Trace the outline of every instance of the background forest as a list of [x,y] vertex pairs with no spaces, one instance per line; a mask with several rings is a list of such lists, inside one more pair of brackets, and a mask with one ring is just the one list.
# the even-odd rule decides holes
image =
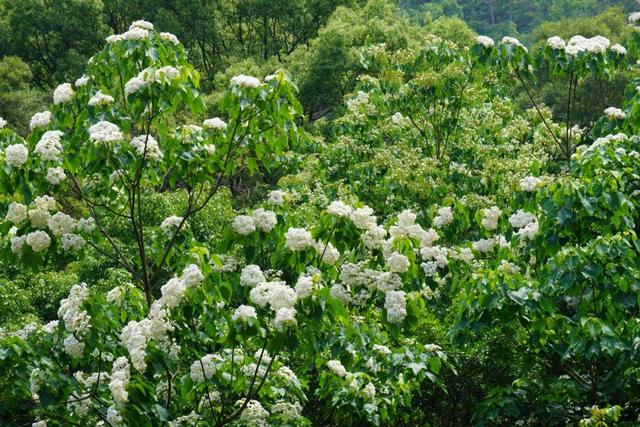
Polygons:
[[19,0],[0,0],[0,351],[0,425],[260,425],[607,426],[640,424],[640,168],[640,72],[640,6],[636,0]]

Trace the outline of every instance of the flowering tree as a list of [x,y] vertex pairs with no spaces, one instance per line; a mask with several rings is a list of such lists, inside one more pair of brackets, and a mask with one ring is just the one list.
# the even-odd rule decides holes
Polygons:
[[[73,287],[58,309],[59,320],[40,327],[32,323],[16,333],[2,335],[2,378],[10,385],[8,406],[15,417],[39,424],[127,424],[150,422],[259,425],[269,423],[305,425],[306,388],[332,405],[321,410],[328,418],[345,421],[355,416],[376,424],[387,422],[410,400],[411,390],[425,380],[434,383],[446,357],[437,346],[404,341],[402,330],[415,324],[421,307],[415,252],[433,241],[407,211],[389,231],[378,224],[372,209],[335,202],[315,221],[295,212],[283,191],[272,192],[266,205],[236,217],[225,238],[215,242],[197,242],[189,231],[189,219],[210,202],[225,180],[241,169],[269,168],[272,156],[297,140],[295,119],[300,113],[293,86],[282,70],[262,81],[245,75],[235,76],[219,107],[226,117],[203,120],[202,126],[187,124],[204,109],[197,91],[198,79],[175,35],[155,32],[150,22],[137,21],[123,34],[108,37],[105,49],[93,57],[84,76],[55,90],[53,110],[35,114],[31,122],[32,133],[25,141],[7,129],[1,131],[4,159],[0,185],[11,198],[2,227],[6,235],[4,257],[31,267],[56,265],[90,247],[122,266],[132,279],[104,295],[82,283]],[[188,193],[187,209],[157,224],[145,223],[145,200],[155,192],[179,187]],[[370,316],[375,306],[383,310],[370,321],[361,324],[362,315]],[[118,227],[128,230],[129,240],[113,233]]]

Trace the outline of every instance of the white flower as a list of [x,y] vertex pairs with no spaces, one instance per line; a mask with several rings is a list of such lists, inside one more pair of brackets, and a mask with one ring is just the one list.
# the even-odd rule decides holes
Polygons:
[[122,39],[127,40],[141,40],[149,37],[149,34],[148,30],[141,28],[135,27],[130,29],[121,35]]
[[375,397],[376,393],[376,389],[374,385],[370,382],[363,388],[362,392],[365,398],[369,400],[373,400]]
[[389,268],[391,272],[400,273],[404,273],[408,271],[410,263],[407,257],[395,251],[391,256],[388,257],[386,261]]
[[485,48],[490,48],[494,47],[495,44],[493,39],[489,37],[481,35],[480,35],[476,37],[476,43],[481,45]]
[[158,80],[164,79],[168,80],[172,80],[178,78],[180,75],[180,71],[176,68],[172,66],[164,66],[155,71],[155,79]]
[[26,162],[28,155],[28,150],[26,146],[21,143],[16,144],[8,145],[5,150],[5,158],[7,163],[13,166],[18,167],[22,165]]
[[381,248],[387,235],[387,231],[383,226],[374,225],[364,233],[361,238],[365,246],[370,249]]
[[28,211],[28,217],[31,223],[34,228],[46,228],[48,224],[48,221],[50,217],[49,211],[41,207],[37,207]]
[[135,29],[136,28],[143,29],[149,31],[153,30],[154,28],[152,23],[144,20],[136,20],[130,25],[129,30]]
[[113,364],[109,386],[109,388],[113,396],[115,402],[122,407],[128,402],[128,393],[126,390],[130,377],[130,368],[129,363],[126,357],[122,356],[115,360]]
[[107,121],[101,121],[91,126],[88,130],[90,138],[90,140],[96,143],[102,142],[105,143],[113,142],[121,140],[124,138],[122,133],[120,129],[117,125]]
[[313,278],[310,276],[301,275],[298,280],[294,288],[298,298],[305,298],[311,295],[313,287]]
[[119,412],[118,411],[115,406],[110,406],[107,410],[107,415],[106,417],[107,421],[110,425],[115,427],[123,424],[123,419]]
[[492,250],[496,242],[492,239],[480,239],[480,240],[473,242],[472,245],[473,250],[483,253],[484,253],[488,252]]
[[123,36],[119,34],[115,34],[109,36],[105,39],[107,43],[115,43],[124,40]]
[[56,208],[56,202],[53,197],[46,195],[36,197],[32,203],[32,206],[37,209],[44,209],[48,211],[55,210]]
[[247,235],[255,231],[256,227],[254,218],[252,216],[244,215],[240,215],[236,217],[235,216],[232,226],[235,232],[241,235]]
[[1,117],[0,118],[0,130],[4,128],[6,126],[7,122],[6,120]]
[[353,211],[352,207],[346,204],[341,201],[333,201],[327,208],[327,212],[332,215],[340,217],[349,217]]
[[281,308],[293,308],[296,302],[297,298],[296,292],[293,289],[286,285],[286,282],[262,282],[252,289],[251,289],[249,298],[252,302],[261,307],[269,305],[272,310],[277,312]]
[[626,55],[627,53],[627,51],[625,47],[619,44],[613,44],[610,49],[614,52],[620,55]]
[[59,236],[63,234],[72,233],[76,226],[76,222],[73,218],[66,214],[62,212],[58,212],[51,216],[48,220],[48,226],[54,235]]
[[636,24],[639,20],[640,22],[640,12],[633,12],[628,16],[628,20],[630,24]]
[[256,88],[261,85],[260,81],[256,78],[248,75],[241,74],[233,77],[230,82],[232,86],[237,86],[249,88]]
[[[241,414],[239,418],[242,424],[242,425],[246,425],[259,427],[266,426],[266,420],[269,416],[269,412],[265,410],[259,402],[255,400],[249,400],[244,410]],[[244,400],[239,400],[236,402],[236,406],[240,407],[244,404]]]
[[168,41],[175,44],[179,44],[179,40],[178,39],[174,34],[167,32],[161,32],[160,34],[160,38],[165,41]]
[[36,145],[34,152],[42,157],[43,160],[48,161],[58,161],[62,150],[61,138],[64,133],[58,130],[54,130],[52,131],[46,131]]
[[127,81],[125,85],[124,90],[126,95],[130,95],[130,94],[138,92],[146,83],[144,80],[138,77],[134,77]]
[[384,307],[387,312],[387,320],[391,323],[401,323],[407,315],[407,311],[406,307],[407,303],[405,299],[405,295],[404,291],[388,291],[385,295]]
[[21,253],[25,243],[26,243],[26,236],[13,236],[15,237],[11,237],[10,241],[11,249],[12,253],[16,254],[20,254]]
[[316,246],[311,234],[308,230],[301,228],[296,228],[290,227],[285,234],[285,246],[289,249],[293,251],[302,251],[310,247]]
[[44,250],[48,248],[51,243],[51,239],[47,233],[43,231],[38,230],[27,234],[26,239],[26,243],[31,247],[34,252],[39,252]]
[[173,236],[177,230],[178,226],[182,223],[184,217],[176,216],[176,215],[165,218],[161,224],[160,227],[164,234],[168,237],[173,237]]
[[88,105],[91,106],[104,106],[110,104],[114,102],[114,98],[112,96],[105,94],[100,91],[99,91],[89,100]]
[[441,228],[451,223],[454,219],[452,209],[451,207],[438,208],[436,217],[434,217],[433,221],[434,227]]
[[86,86],[89,81],[90,80],[88,76],[84,75],[83,75],[75,81],[75,86],[77,87],[81,87]]
[[506,36],[502,38],[501,43],[515,46],[519,46],[523,48],[525,52],[528,52],[528,49],[523,45],[521,43],[518,39],[513,37]]
[[49,125],[52,119],[52,115],[50,111],[43,111],[33,115],[30,122],[30,129],[33,130],[37,128],[42,127]]
[[297,322],[295,317],[296,313],[296,309],[284,307],[277,310],[274,322],[277,330],[282,331],[288,327],[293,327],[297,326]]
[[509,223],[515,228],[521,228],[535,221],[535,217],[531,214],[522,210],[518,210],[518,211],[509,217]]
[[318,240],[315,247],[316,249],[316,253],[320,256],[322,261],[328,264],[333,264],[339,259],[340,255],[339,251],[335,248],[331,242],[324,243],[320,240]]
[[160,301],[164,307],[171,308],[178,306],[182,299],[186,290],[186,286],[185,281],[177,277],[174,277],[161,287],[161,292],[162,296]]
[[214,117],[214,118],[207,119],[203,121],[203,126],[208,129],[224,131],[225,130],[227,125],[223,120],[218,117]]
[[284,204],[284,198],[286,193],[284,191],[278,190],[274,190],[269,193],[267,201],[268,204],[276,206],[280,206]]
[[63,342],[64,348],[66,353],[73,358],[77,359],[82,357],[84,352],[85,344],[77,339],[73,334],[68,335]]
[[216,151],[216,146],[212,144],[207,144],[202,146],[202,149],[208,153],[206,154],[213,155],[214,155]]
[[218,368],[218,365],[222,363],[223,359],[219,355],[215,354],[207,354],[200,359],[196,361],[191,365],[190,370],[190,374],[191,378],[194,382],[199,383],[205,382],[211,380],[211,379]]
[[376,344],[373,345],[373,350],[380,354],[384,356],[391,354],[391,351],[387,346]]
[[618,108],[614,107],[609,107],[604,110],[604,114],[611,120],[622,120],[626,118],[626,113],[622,110]]
[[347,289],[342,285],[336,282],[330,289],[330,295],[343,303],[346,307],[352,300],[351,294],[350,294],[348,289]]
[[523,227],[515,234],[523,238],[528,239],[530,240],[534,238],[538,231],[538,222],[534,220]]
[[54,185],[58,185],[58,184],[66,179],[66,175],[64,171],[65,170],[60,167],[57,167],[53,168],[48,168],[47,170],[47,174],[46,179],[50,184]]
[[368,230],[375,226],[377,218],[373,214],[373,209],[365,205],[364,207],[356,209],[351,212],[350,217],[356,227],[362,230]]
[[67,330],[79,336],[84,336],[90,328],[90,317],[86,310],[82,310],[82,305],[88,296],[88,290],[86,284],[82,283],[72,287],[67,298],[62,299],[57,313],[59,318],[63,321],[66,329]]
[[56,106],[60,104],[68,101],[72,99],[74,92],[72,87],[70,83],[63,83],[58,86],[54,91],[53,96],[53,101]]
[[257,315],[256,311],[254,307],[245,305],[240,305],[236,310],[232,316],[232,320],[237,321],[239,320],[243,322],[249,322],[250,320],[257,321]]
[[327,362],[327,366],[331,372],[340,377],[344,377],[348,374],[345,368],[339,360],[331,360]]
[[194,286],[200,284],[204,280],[204,276],[201,271],[199,267],[195,264],[190,264],[183,270],[182,279],[187,287]]
[[12,202],[9,206],[5,219],[17,225],[26,219],[27,219],[27,209],[25,205],[17,202]]
[[493,206],[487,209],[483,209],[483,213],[484,217],[481,221],[482,226],[487,230],[495,230],[498,226],[498,222],[502,212],[497,206]]
[[566,46],[565,42],[561,37],[557,36],[552,36],[554,37],[550,37],[547,41],[548,46],[555,50],[564,50]]
[[520,179],[519,184],[521,190],[525,192],[533,192],[539,187],[540,187],[543,183],[542,179],[536,177],[530,176]]
[[139,135],[141,136],[134,137],[131,141],[131,145],[135,148],[137,153],[141,156],[145,156],[150,159],[157,161],[162,160],[163,154],[159,147],[157,140],[151,135]]
[[240,276],[240,285],[243,286],[252,288],[257,286],[258,284],[267,281],[259,266],[255,265],[248,265],[242,269]]
[[270,232],[274,228],[277,223],[277,218],[275,213],[271,211],[266,210],[262,208],[257,208],[252,214],[255,226],[258,229],[265,232]]

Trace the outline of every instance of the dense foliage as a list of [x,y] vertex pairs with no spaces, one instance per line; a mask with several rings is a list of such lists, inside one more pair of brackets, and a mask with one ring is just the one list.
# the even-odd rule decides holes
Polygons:
[[[593,17],[543,24],[533,31],[529,48],[516,38],[477,36],[457,15],[474,24],[479,2],[427,1],[427,18],[407,20],[387,1],[214,2],[64,1],[54,3],[36,1],[0,2],[2,36],[0,127],[0,423],[4,425],[214,425],[218,426],[395,425],[635,425],[640,422],[640,241],[640,143],[639,12],[622,21],[620,8]],[[531,14],[561,18],[560,2],[530,2]],[[603,5],[583,3],[581,14],[599,13]],[[492,11],[495,27],[505,14],[502,3]],[[130,14],[154,18],[128,24]],[[37,31],[26,26],[44,14]]]

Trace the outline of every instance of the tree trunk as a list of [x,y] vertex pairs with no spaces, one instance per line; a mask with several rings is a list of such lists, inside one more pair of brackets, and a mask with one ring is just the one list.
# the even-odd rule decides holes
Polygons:
[[495,24],[495,19],[493,7],[493,1],[491,0],[487,0],[488,4],[488,11],[489,21],[492,26],[496,25]]

